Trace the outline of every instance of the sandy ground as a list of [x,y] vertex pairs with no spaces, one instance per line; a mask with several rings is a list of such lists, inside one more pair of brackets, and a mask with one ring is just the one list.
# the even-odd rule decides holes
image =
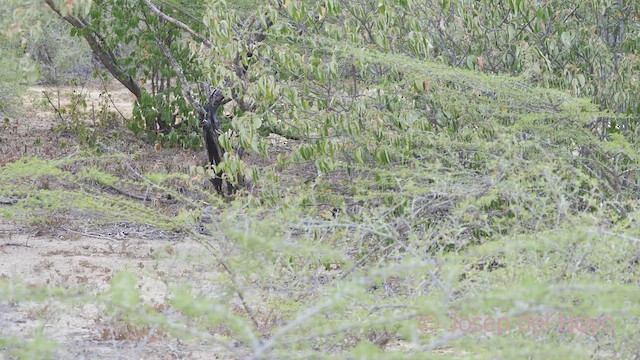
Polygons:
[[[38,328],[45,337],[58,343],[57,357],[65,359],[161,359],[202,358],[219,359],[234,358],[231,354],[223,354],[219,348],[215,348],[216,358],[211,355],[212,347],[181,344],[153,333],[152,329],[131,330],[126,325],[110,319],[108,313],[87,299],[106,292],[109,288],[113,275],[122,270],[134,273],[143,302],[162,311],[168,302],[169,290],[167,284],[175,284],[183,281],[202,285],[203,289],[216,286],[206,281],[214,270],[187,260],[191,254],[203,254],[203,248],[197,243],[188,239],[167,240],[161,239],[139,239],[120,236],[118,240],[97,234],[86,236],[73,231],[48,233],[38,230],[26,231],[5,220],[0,220],[0,278],[8,278],[29,288],[58,288],[79,290],[78,301],[67,299],[63,301],[49,299],[39,303],[19,301],[6,303],[0,302],[0,337],[16,337],[26,340],[31,339]],[[12,298],[11,290],[5,296]]]
[[133,105],[135,97],[123,87],[114,84],[108,86],[108,99],[104,94],[104,87],[98,87],[87,88],[66,86],[62,87],[44,86],[33,86],[29,88],[24,96],[23,114],[16,118],[5,118],[0,124],[0,165],[14,161],[25,156],[37,156],[47,158],[55,158],[63,155],[66,151],[57,146],[59,135],[51,130],[62,121],[55,109],[61,110],[70,104],[71,95],[75,92],[83,95],[86,100],[86,107],[82,107],[82,112],[86,114],[85,119],[90,127],[94,126],[93,122],[99,119],[98,113],[104,104],[107,110],[115,114],[122,120],[122,116],[129,119],[132,115]]
[[[116,112],[122,115],[126,118],[131,118],[135,96],[125,88],[117,84],[107,85],[106,92],[104,87],[77,87],[63,86],[59,87],[47,86],[33,86],[28,88],[28,93],[25,97],[31,101],[35,100],[48,107],[52,104],[57,108],[68,106],[71,102],[71,95],[76,94],[85,96],[86,100],[86,111],[90,113],[99,111],[103,105],[110,111]],[[51,121],[56,121],[55,117],[53,118],[49,117]],[[40,113],[46,116],[51,115],[46,113]]]

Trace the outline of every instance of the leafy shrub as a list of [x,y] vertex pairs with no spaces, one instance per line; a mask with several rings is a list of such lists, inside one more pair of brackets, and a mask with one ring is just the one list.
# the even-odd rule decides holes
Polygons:
[[78,79],[87,79],[95,68],[92,62],[92,54],[90,48],[84,41],[80,41],[69,34],[70,28],[62,19],[42,16],[43,20],[41,27],[37,35],[30,37],[27,41],[26,51],[30,56],[40,67],[40,77],[39,82],[47,84],[65,84]]
[[4,117],[17,115],[20,111],[21,97],[25,87],[19,83],[23,80],[20,75],[19,60],[17,53],[17,49],[6,42],[3,42],[0,38],[0,66],[9,71],[3,71],[0,75],[0,116]]

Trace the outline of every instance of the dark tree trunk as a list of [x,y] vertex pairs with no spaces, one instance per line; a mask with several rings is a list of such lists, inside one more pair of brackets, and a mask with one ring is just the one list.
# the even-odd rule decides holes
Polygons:
[[[217,88],[210,96],[204,107],[205,113],[202,122],[204,139],[209,161],[212,168],[216,165],[220,164],[224,155],[224,150],[221,146],[218,138],[221,133],[221,130],[217,115],[219,106],[229,99],[225,99]],[[214,177],[210,179],[219,195],[231,195],[235,190],[234,186],[230,183],[226,181],[226,189],[225,189],[222,171],[216,171]]]

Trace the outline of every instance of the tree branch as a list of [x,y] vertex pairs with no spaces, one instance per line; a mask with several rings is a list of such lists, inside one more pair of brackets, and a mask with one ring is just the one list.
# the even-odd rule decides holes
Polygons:
[[171,64],[179,79],[184,96],[194,109],[199,115],[204,117],[206,114],[206,112],[202,105],[193,98],[190,88],[190,84],[186,77],[182,68],[165,44],[162,40],[156,37],[155,41]]
[[[109,51],[103,48],[99,40],[99,37],[94,32],[83,32],[83,37],[84,37],[94,53],[100,61],[115,78],[139,99],[141,96],[141,89],[137,82],[120,67],[114,55]],[[89,24],[85,21],[77,17],[70,15],[63,16],[59,9],[55,5],[53,0],[44,0],[47,5],[62,18],[77,29],[84,30]]]
[[196,32],[187,25],[161,11],[160,9],[149,0],[142,0],[143,2],[150,10],[161,18],[179,28],[185,31],[190,34],[194,38],[199,40],[206,46],[211,49],[215,48],[215,45],[204,36]]

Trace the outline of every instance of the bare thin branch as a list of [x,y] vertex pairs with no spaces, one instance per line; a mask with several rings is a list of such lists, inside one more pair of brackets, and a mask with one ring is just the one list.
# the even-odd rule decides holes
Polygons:
[[194,99],[191,93],[190,87],[190,83],[187,79],[182,68],[165,44],[160,38],[156,38],[156,42],[171,64],[178,77],[180,81],[184,96],[194,109],[199,115],[204,116],[206,112],[202,105]]
[[[139,99],[141,96],[141,90],[139,84],[123,69],[119,66],[114,54],[109,51],[102,46],[98,35],[92,32],[84,32],[83,35],[89,45],[94,53],[100,61],[115,78]],[[73,26],[78,29],[85,29],[89,24],[86,20],[70,15],[63,16],[58,7],[54,4],[54,0],[44,0],[47,5],[62,18]]]
[[161,11],[160,9],[149,0],[142,0],[145,5],[153,12],[160,17],[166,21],[183,30],[190,34],[192,37],[202,42],[206,46],[211,49],[215,48],[215,45],[205,37],[192,29],[187,25]]

